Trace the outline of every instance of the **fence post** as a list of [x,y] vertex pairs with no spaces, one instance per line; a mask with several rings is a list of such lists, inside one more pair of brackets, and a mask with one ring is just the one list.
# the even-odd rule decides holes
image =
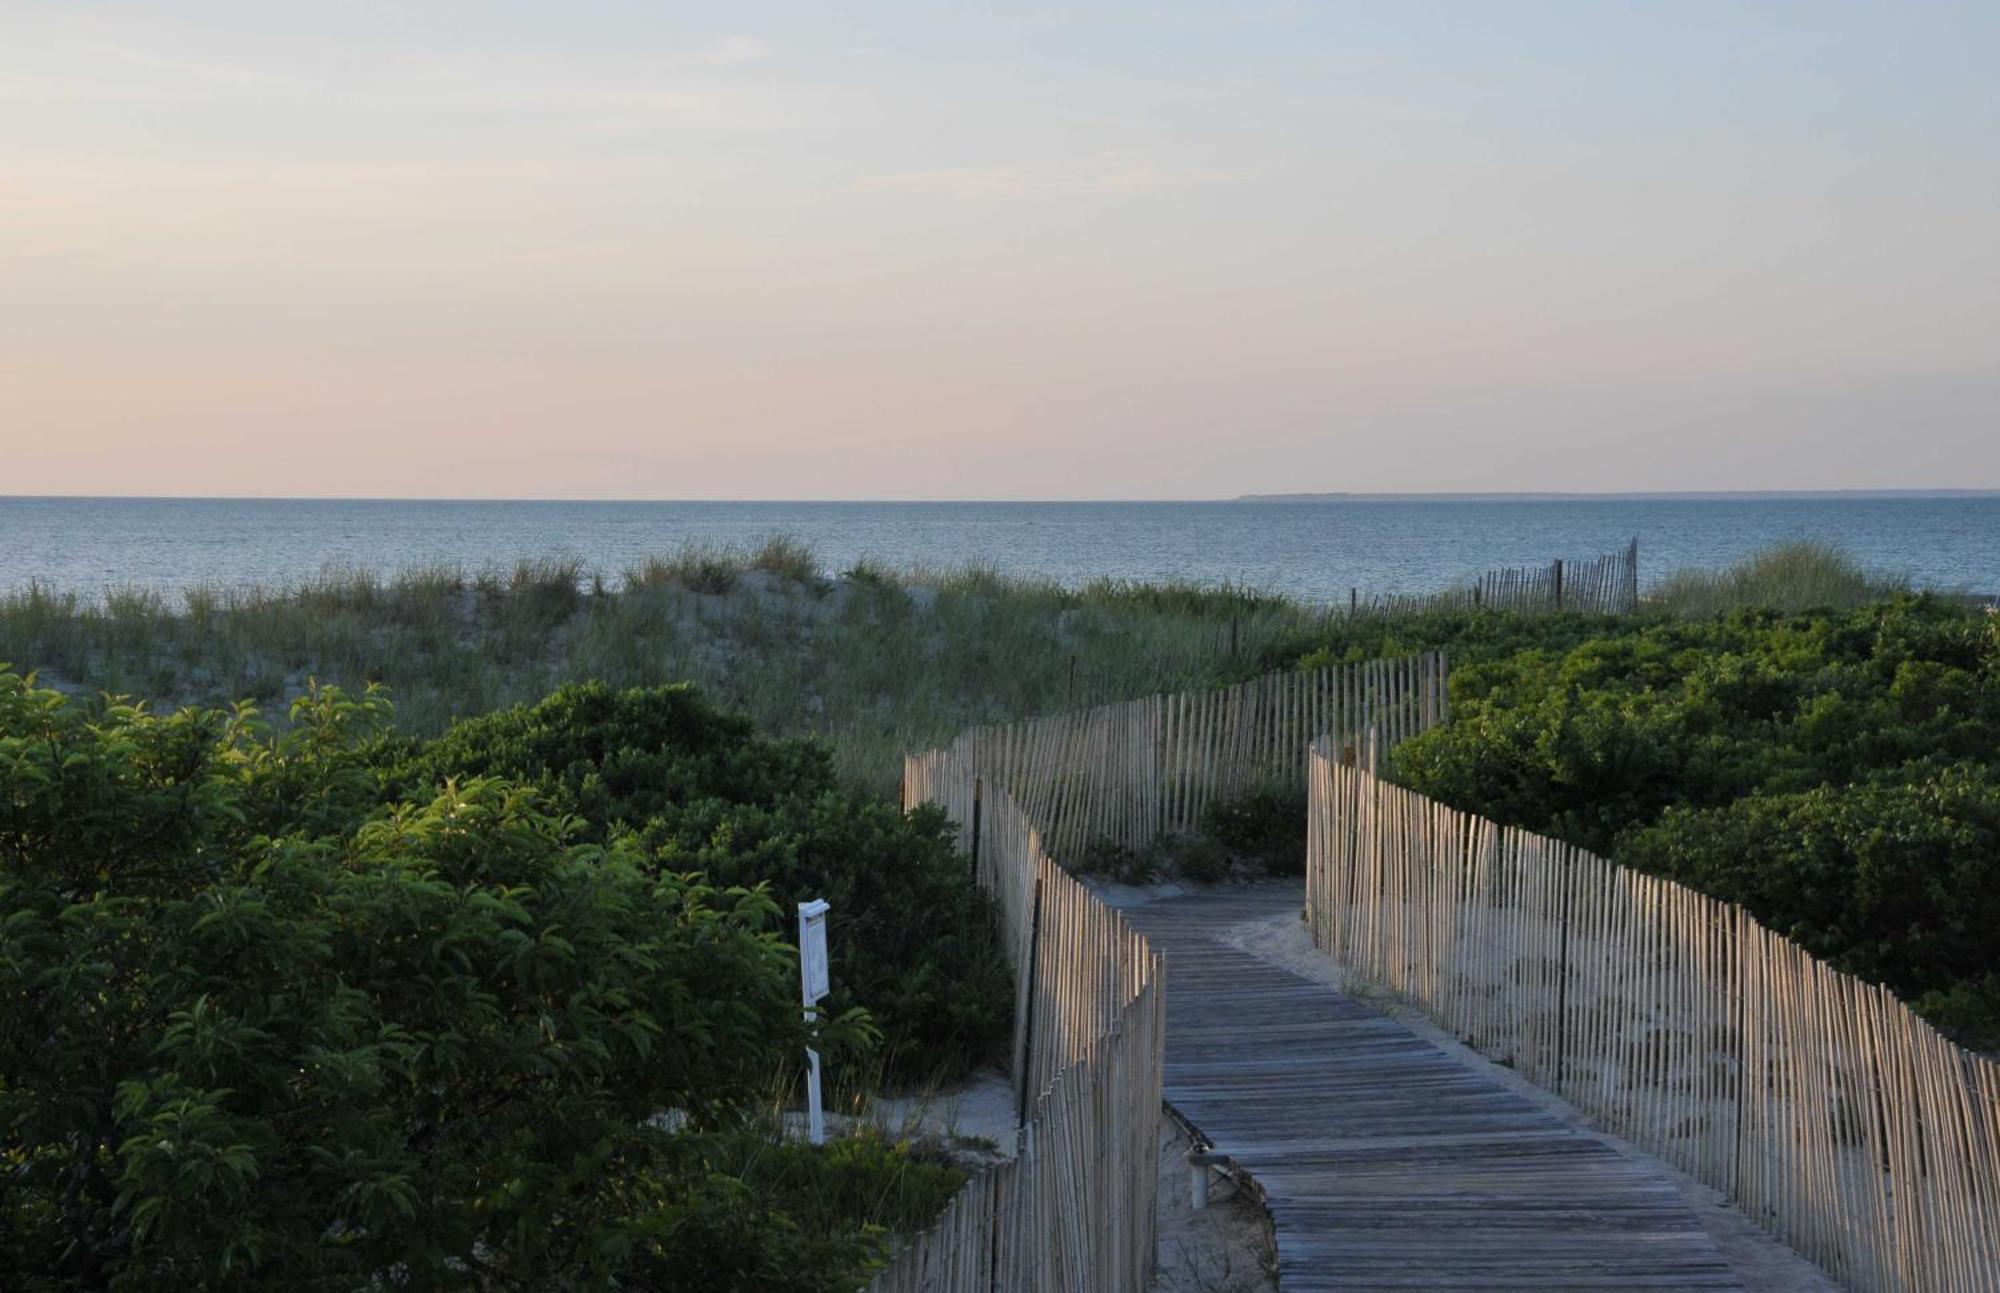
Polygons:
[[982,819],[983,777],[975,776],[973,783],[973,796],[970,829],[970,863],[973,886],[978,888]]
[[1358,613],[1358,588],[1350,587],[1350,617]]
[[1036,1014],[1035,970],[1038,957],[1040,927],[1043,903],[1043,879],[1037,875],[1034,890],[1027,958],[1027,971],[1030,987],[1026,995],[1021,1064],[1021,1072],[1017,1081],[1018,1091],[1017,1127],[1026,1125],[1032,1085],[1034,1042],[1034,1029]]
[[[988,1197],[992,1200],[988,1236],[989,1243],[988,1282],[989,1293],[1005,1293],[1001,1281],[1001,1225],[1003,1204],[1001,1188],[997,1179]],[[1021,1156],[1024,1147],[1018,1128],[1014,1138],[1014,1151],[1017,1157]]]
[[1562,558],[1556,558],[1553,564],[1553,581],[1554,609],[1559,611],[1562,607],[1564,574],[1564,564]]
[[1747,915],[1741,908],[1732,908],[1728,925],[1727,980],[1731,990],[1727,993],[1728,1033],[1736,1048],[1736,1071],[1735,1102],[1731,1148],[1731,1175],[1727,1193],[1733,1200],[1741,1197],[1744,1152],[1745,1112],[1750,1093],[1746,1036],[1749,1030],[1748,997],[1744,989],[1744,921]]
[[1574,849],[1565,846],[1560,878],[1561,892],[1559,927],[1559,970],[1556,1039],[1555,1092],[1563,1093],[1567,1066],[1567,1001],[1570,976],[1570,938]]

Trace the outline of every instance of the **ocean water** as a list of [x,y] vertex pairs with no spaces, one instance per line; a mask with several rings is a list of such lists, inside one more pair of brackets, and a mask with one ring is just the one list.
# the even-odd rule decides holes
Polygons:
[[1009,572],[1075,582],[1097,577],[1226,581],[1282,591],[1315,601],[1343,601],[1352,587],[1375,592],[1429,591],[1493,567],[1596,556],[1639,538],[1642,583],[1678,567],[1718,565],[1781,539],[1835,540],[1867,566],[1945,589],[2000,592],[2000,497],[1801,499],[1347,500],[1323,502],[1057,503],[569,502],[0,498],[0,590],[33,581],[94,595],[111,585],[144,584],[171,591],[198,584],[286,583],[335,567],[363,566],[384,572],[435,561],[457,562],[471,570],[536,556],[574,555],[612,581],[626,564],[692,541],[747,545],[779,532],[803,539],[836,572],[864,555],[896,566],[989,563]]

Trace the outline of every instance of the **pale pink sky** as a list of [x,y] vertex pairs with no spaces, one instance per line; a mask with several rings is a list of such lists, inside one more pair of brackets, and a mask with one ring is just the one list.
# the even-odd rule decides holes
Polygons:
[[744,5],[701,10],[722,28],[614,5],[82,5],[0,3],[0,492],[547,497],[1205,497],[1252,491],[2000,486],[2000,92],[1988,61],[2000,38],[1990,5],[1673,5],[1645,14],[1598,5],[1270,6],[1087,3],[974,17],[931,6]]

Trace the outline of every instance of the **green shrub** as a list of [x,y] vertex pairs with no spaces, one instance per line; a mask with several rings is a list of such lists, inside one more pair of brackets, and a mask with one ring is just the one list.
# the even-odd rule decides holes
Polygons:
[[1631,831],[1619,841],[1620,860],[1749,908],[1767,924],[1860,977],[1889,984],[1946,1027],[1964,1034],[1988,1036],[2000,1011],[2000,975],[1994,964],[1996,931],[2000,931],[2000,777],[1989,767],[1961,763],[1900,769],[1891,780],[1781,794],[1754,793],[1719,809],[1670,808],[1654,823]]
[[[1825,959],[1892,987],[1972,1041],[1990,1037],[1995,936],[1989,919],[1959,925],[1958,916],[1984,911],[1995,845],[1989,832],[1991,777],[2000,771],[2000,635],[1989,618],[1934,598],[1903,596],[1874,606],[1791,615],[1740,610],[1705,621],[1635,620],[1614,633],[1570,643],[1567,629],[1551,624],[1548,641],[1454,666],[1451,682],[1452,722],[1399,746],[1391,761],[1395,779],[1455,807],[1551,835],[1736,901]],[[1892,897],[1882,888],[1890,876],[1905,891]]]
[[678,1140],[670,1162],[631,1181],[632,1202],[621,1209],[642,1219],[616,1238],[630,1258],[621,1274],[628,1287],[755,1293],[778,1288],[806,1293],[850,1293],[887,1259],[891,1235],[924,1229],[963,1183],[964,1174],[939,1158],[866,1129],[837,1139],[822,1150],[777,1140],[761,1128]]
[[1304,791],[1266,787],[1229,799],[1212,802],[1201,815],[1201,833],[1230,853],[1274,876],[1302,875],[1305,871],[1307,806]]
[[541,700],[463,720],[435,739],[415,745],[393,768],[392,785],[398,793],[466,776],[499,776],[538,783],[562,811],[584,818],[584,829],[600,840],[684,803],[717,800],[734,803],[766,802],[801,788],[817,791],[831,778],[826,751],[813,741],[757,739],[749,720],[708,705],[697,690],[686,684],[620,691],[598,682],[562,687]]
[[582,818],[581,837],[600,841],[631,837],[656,867],[669,872],[699,872],[717,884],[763,884],[790,911],[799,901],[826,898],[835,1009],[864,1004],[881,1031],[892,1077],[910,1081],[951,1078],[1002,1055],[1010,1030],[1011,983],[991,902],[972,887],[943,815],[933,809],[907,816],[886,801],[840,787],[824,748],[813,742],[757,740],[746,720],[714,710],[689,686],[614,691],[600,683],[565,687],[540,702],[464,721],[406,758],[393,774],[398,793],[418,793],[457,778],[499,776],[540,786],[556,810]]
[[1212,884],[1227,878],[1232,873],[1231,860],[1227,849],[1217,840],[1201,835],[1164,835],[1154,843],[1151,852],[1158,869],[1181,880],[1201,884]]
[[1135,850],[1108,837],[1099,836],[1088,841],[1072,869],[1081,874],[1099,876],[1116,883],[1138,885],[1150,883],[1158,874],[1158,860],[1153,852]]
[[1625,636],[1640,630],[1651,620],[1573,613],[1535,614],[1466,610],[1395,616],[1336,617],[1304,631],[1280,635],[1265,649],[1258,667],[1265,670],[1316,669],[1440,650],[1446,652],[1455,671],[1462,665],[1502,660],[1526,650],[1566,651],[1600,638]]
[[1089,841],[1073,869],[1081,874],[1099,876],[1116,883],[1142,885],[1169,879],[1205,884],[1228,878],[1232,868],[1228,850],[1217,840],[1201,835],[1169,835],[1162,835],[1144,848],[1136,850],[1103,836]]
[[[386,1282],[433,1288],[605,1286],[703,1261],[721,1288],[767,1285],[772,1251],[826,1258],[827,1287],[860,1283],[880,1247],[873,1214],[847,1225],[782,1216],[777,1196],[736,1217],[732,1179],[699,1167],[710,1139],[738,1127],[803,1044],[793,960],[767,894],[661,870],[630,834],[589,842],[532,787],[480,776],[362,814],[383,704],[319,692],[283,738],[265,740],[245,712],[190,710],[159,719],[134,706],[86,707],[0,671],[0,1124],[7,1128],[0,1257],[19,1287],[351,1289]],[[721,1210],[758,1264],[736,1271],[679,1217]],[[834,1157],[821,1166],[831,1181],[873,1179],[881,1164],[848,1170]],[[905,1221],[948,1182],[913,1185]],[[860,1022],[836,1021],[825,1045],[853,1045]]]
[[1454,722],[1405,743],[1393,756],[1393,773],[1411,787],[1507,823],[1550,831],[1598,852],[1610,852],[1621,832],[1656,817],[1669,806],[1720,807],[1756,790],[1793,791],[1850,783],[1928,756],[1987,761],[2000,746],[2000,638],[1982,617],[1928,598],[1906,598],[1864,610],[1790,617],[1747,611],[1701,623],[1655,622],[1562,649],[1527,649],[1499,659],[1455,665],[1450,685]]

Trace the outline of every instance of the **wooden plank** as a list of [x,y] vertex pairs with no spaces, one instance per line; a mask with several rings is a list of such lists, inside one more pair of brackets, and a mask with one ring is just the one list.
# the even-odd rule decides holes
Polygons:
[[1223,890],[1147,905],[1127,914],[1168,962],[1165,1098],[1215,1146],[1255,1178],[1272,1213],[1283,1289],[1729,1289],[1741,1287],[1705,1232],[1664,1177],[1465,1066],[1370,1007],[1220,942],[1215,935],[1231,925],[1299,907],[1303,886]]

